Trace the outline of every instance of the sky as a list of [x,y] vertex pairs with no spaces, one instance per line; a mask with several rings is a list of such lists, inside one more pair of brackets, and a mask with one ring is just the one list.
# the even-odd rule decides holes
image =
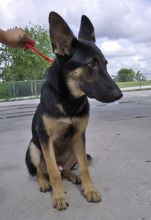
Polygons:
[[24,28],[26,25],[27,27],[31,21],[34,24],[39,24],[48,28],[48,16],[49,12],[54,11],[60,14],[67,22],[77,37],[79,29],[81,16],[84,14],[88,16],[93,24],[95,29],[96,43],[97,45],[108,60],[108,72],[112,75],[116,74],[120,68],[131,68],[136,71],[140,71],[143,73],[150,73],[150,79],[151,77],[151,0],[85,0],[46,0],[4,0],[0,2],[0,13],[1,17],[0,22],[0,28],[5,30],[16,26]]

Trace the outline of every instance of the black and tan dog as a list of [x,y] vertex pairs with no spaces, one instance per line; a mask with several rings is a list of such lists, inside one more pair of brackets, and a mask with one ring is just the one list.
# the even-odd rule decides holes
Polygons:
[[[74,183],[81,183],[82,185],[84,195],[89,202],[101,202],[101,195],[95,188],[91,180],[88,168],[85,143],[85,131],[88,123],[89,113],[89,106],[87,96],[102,102],[112,102],[121,98],[122,94],[120,90],[112,80],[107,71],[107,61],[99,49],[95,44],[95,38],[93,25],[86,16],[82,16],[80,30],[78,38],[76,38],[64,20],[59,15],[52,11],[49,16],[50,30],[50,37],[52,41],[53,50],[56,55],[56,58],[53,64],[48,70],[48,76],[42,88],[40,103],[33,118],[32,127],[32,138],[26,154],[26,162],[30,175],[36,175],[40,190],[45,192],[50,189],[50,184],[51,184],[53,195],[53,207],[59,210],[66,209],[68,205],[65,194],[61,178],[61,174],[58,168],[59,164],[63,169],[62,174]],[[80,175],[78,176],[72,173],[71,168],[75,163],[76,160],[78,162]],[[49,174],[50,183],[46,177],[45,173]]]

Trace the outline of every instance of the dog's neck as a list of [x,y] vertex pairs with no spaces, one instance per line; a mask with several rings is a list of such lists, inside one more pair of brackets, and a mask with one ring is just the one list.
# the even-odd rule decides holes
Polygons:
[[60,103],[67,114],[75,116],[73,115],[76,113],[78,113],[78,111],[82,111],[84,106],[87,105],[88,105],[87,97],[84,95],[77,97],[74,96],[71,92],[67,85],[65,76],[66,77],[62,71],[63,65],[62,67],[62,62],[59,62],[59,60],[55,60],[54,64],[51,67],[48,71],[48,76],[47,80],[50,86],[54,88],[55,92],[55,94],[58,98],[58,102]]
[[[83,98],[84,97],[86,98],[85,94],[82,91],[80,92],[77,91],[77,93],[73,91],[74,89],[72,83],[73,82],[67,82],[67,75],[64,71],[64,66],[68,60],[71,58],[64,56],[66,57],[61,58],[57,58],[51,67],[48,71],[48,77],[47,79],[52,87],[55,89],[59,96],[60,96],[63,98],[69,100],[67,101],[72,101]],[[76,92],[76,89],[75,90]]]

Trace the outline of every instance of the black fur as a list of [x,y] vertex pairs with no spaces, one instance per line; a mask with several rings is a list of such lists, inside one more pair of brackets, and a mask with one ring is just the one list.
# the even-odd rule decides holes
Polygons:
[[[68,87],[67,88],[66,79],[67,75],[66,74],[70,71],[74,70],[69,67],[70,70],[66,69],[67,73],[65,73],[64,68],[66,63],[70,66],[72,63],[72,59],[67,56],[62,59],[63,58],[59,57],[58,58],[48,70],[48,75],[47,79],[42,88],[41,97],[41,110],[46,112],[52,116],[57,118],[60,117],[74,117],[72,116],[82,117],[89,110],[89,106],[86,95],[78,98],[75,98],[71,93]],[[65,110],[66,114],[64,114],[58,110],[57,106],[55,105],[59,103],[62,105],[64,110]],[[79,106],[80,106],[83,105],[83,107],[80,112],[78,112]],[[74,68],[77,69],[76,65]]]
[[29,172],[32,176],[36,175],[36,168],[33,164],[31,160],[30,153],[29,154],[29,149],[28,147],[26,154],[25,161]]
[[[108,74],[106,66],[107,62],[101,51],[95,44],[94,29],[89,19],[85,16],[82,17],[79,39],[75,37],[70,29],[60,16],[53,12],[51,13],[49,18],[50,26],[50,34],[52,41],[53,50],[56,55],[56,58],[53,64],[48,70],[48,76],[42,88],[40,102],[34,116],[32,124],[32,141],[41,151],[41,144],[47,144],[49,137],[44,126],[42,117],[45,115],[55,119],[64,118],[82,118],[89,115],[89,105],[87,97],[94,98],[103,102],[111,102],[117,100],[123,96],[120,90]],[[78,88],[83,92],[82,95],[77,96],[73,94],[72,89],[68,84],[68,81],[78,68],[82,72],[78,79]],[[30,154],[28,148],[26,156],[26,162],[29,172],[33,175],[36,173],[35,168],[31,161]],[[69,141],[77,130],[72,124],[67,130],[61,140],[64,139]],[[63,111],[58,108],[58,104],[62,107]],[[90,35],[89,39],[88,33]],[[58,149],[57,142],[56,144]]]

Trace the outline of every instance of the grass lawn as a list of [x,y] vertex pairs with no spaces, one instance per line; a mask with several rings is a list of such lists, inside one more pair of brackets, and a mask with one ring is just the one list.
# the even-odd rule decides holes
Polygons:
[[120,88],[131,87],[140,86],[140,82],[141,84],[141,86],[146,86],[151,85],[151,80],[147,81],[143,81],[139,82],[134,81],[130,82],[117,82],[117,84]]

